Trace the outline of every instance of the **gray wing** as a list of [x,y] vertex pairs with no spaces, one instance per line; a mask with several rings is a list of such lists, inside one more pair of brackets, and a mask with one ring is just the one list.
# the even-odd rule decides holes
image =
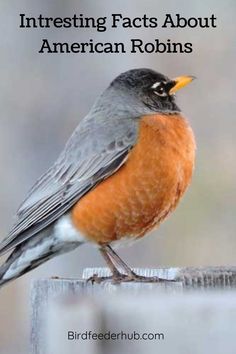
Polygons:
[[77,128],[66,145],[64,150],[55,163],[35,184],[18,210],[16,217],[16,221],[7,237],[3,240],[0,246],[0,255],[8,251],[32,236],[53,222],[69,209],[84,195],[101,181],[114,173],[125,161],[128,153],[134,145],[137,138],[137,122],[132,119],[119,120],[117,121],[111,118],[109,122],[102,120],[98,122],[93,119],[85,118]]

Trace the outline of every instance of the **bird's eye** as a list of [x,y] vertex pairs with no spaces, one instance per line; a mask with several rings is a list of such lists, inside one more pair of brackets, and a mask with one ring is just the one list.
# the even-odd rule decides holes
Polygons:
[[163,83],[157,83],[153,85],[152,88],[155,94],[159,96],[163,96],[161,97],[167,96],[167,94],[164,85],[163,87]]
[[156,92],[159,94],[163,94],[164,92],[164,88],[162,87],[160,87],[156,89]]

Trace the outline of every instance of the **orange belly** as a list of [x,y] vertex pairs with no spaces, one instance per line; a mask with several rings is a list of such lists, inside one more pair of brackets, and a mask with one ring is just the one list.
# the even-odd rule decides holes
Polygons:
[[180,198],[186,189],[191,179],[195,155],[195,145],[193,133],[186,120],[179,115],[157,115],[144,116],[140,121],[139,135],[136,145],[131,151],[125,164],[116,172],[97,186],[76,203],[72,210],[72,219],[76,227],[90,240],[102,244],[118,240],[124,237],[141,237],[149,230],[160,223],[176,206]]

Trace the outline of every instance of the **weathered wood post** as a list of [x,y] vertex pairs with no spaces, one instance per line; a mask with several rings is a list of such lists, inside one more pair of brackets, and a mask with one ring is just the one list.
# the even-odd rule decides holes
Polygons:
[[[107,281],[100,284],[91,284],[85,280],[95,273],[101,276],[108,275],[109,271],[105,268],[85,269],[82,280],[62,279],[52,279],[35,281],[32,287],[32,319],[31,342],[32,354],[65,354],[70,353],[103,354],[134,353],[138,354],[175,353],[184,353],[199,354],[211,352],[218,353],[235,353],[236,319],[236,267],[214,267],[210,268],[198,268],[140,269],[136,269],[137,273],[148,276],[154,276],[175,281],[162,283],[124,283],[117,285]],[[141,337],[145,334],[149,335],[148,340]],[[134,333],[141,338],[136,339]],[[119,333],[118,339],[113,337]],[[206,289],[211,289],[211,291],[202,291]]]

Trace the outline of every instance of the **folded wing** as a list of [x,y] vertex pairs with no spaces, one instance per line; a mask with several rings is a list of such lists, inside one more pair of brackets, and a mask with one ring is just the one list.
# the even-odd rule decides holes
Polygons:
[[32,237],[41,230],[49,225],[57,219],[68,210],[82,197],[104,179],[111,175],[120,168],[127,158],[129,152],[134,145],[137,138],[138,128],[136,121],[132,119],[118,120],[111,119],[110,121],[103,120],[97,121],[89,117],[84,119],[75,131],[69,140],[65,148],[53,166],[39,179],[30,191],[17,213],[16,217],[16,221],[7,237],[3,240],[0,246],[0,255],[8,251],[24,241]]

